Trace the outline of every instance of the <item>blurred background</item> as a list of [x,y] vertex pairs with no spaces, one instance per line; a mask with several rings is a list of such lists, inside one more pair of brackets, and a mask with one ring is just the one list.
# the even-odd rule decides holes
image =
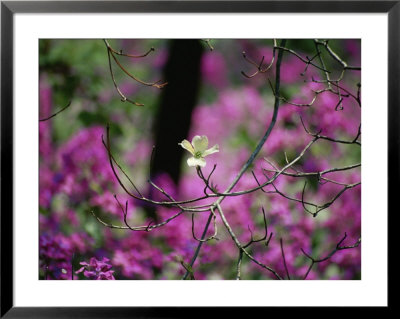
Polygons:
[[[128,196],[119,185],[111,169],[102,140],[109,123],[112,150],[115,157],[143,194],[158,200],[166,200],[146,183],[149,176],[177,199],[184,200],[203,195],[204,184],[196,174],[196,169],[186,164],[189,154],[177,144],[184,139],[191,140],[194,135],[206,135],[211,145],[219,144],[220,152],[206,157],[207,165],[202,171],[207,175],[217,165],[211,179],[219,191],[224,191],[246,161],[265,132],[272,118],[274,98],[268,79],[274,84],[276,59],[273,61],[273,39],[213,40],[108,40],[109,45],[118,53],[140,55],[155,49],[144,57],[134,58],[115,54],[118,64],[111,56],[111,75],[106,43],[102,40],[65,40],[41,39],[40,44],[40,118],[47,118],[72,102],[69,108],[39,125],[40,189],[39,207],[40,241],[39,279],[181,279],[185,270],[180,261],[190,262],[198,243],[193,237],[191,213],[183,214],[166,225],[150,232],[137,232],[107,228],[92,217],[91,210],[108,223],[123,225],[123,214],[114,197],[115,193],[121,203],[129,202],[127,218],[131,226],[160,222],[180,211],[172,208],[150,206]],[[316,218],[306,212],[301,202],[290,200],[278,194],[259,191],[241,196],[229,197],[223,201],[224,213],[242,243],[265,234],[262,211],[264,207],[268,228],[268,235],[273,234],[268,245],[263,242],[253,244],[249,249],[255,258],[273,268],[284,278],[285,272],[280,243],[282,239],[288,271],[293,279],[302,279],[311,264],[300,249],[319,259],[327,256],[347,232],[343,245],[353,245],[361,235],[361,185],[347,190],[328,208],[320,212]],[[297,106],[290,103],[311,104],[317,90],[323,90],[328,85],[315,82],[325,79],[326,73],[286,51],[283,56],[281,70],[281,104],[275,128],[256,160],[233,191],[257,187],[251,169],[261,182],[266,180],[265,169],[272,169],[266,158],[281,167],[298,155],[311,139],[302,126],[300,116],[308,129],[336,139],[352,141],[357,135],[361,118],[361,109],[349,92],[356,96],[361,79],[361,71],[346,70],[341,81],[343,100],[328,91],[318,94],[311,106]],[[196,279],[235,279],[238,250],[218,219],[218,239],[205,243],[193,268]],[[299,171],[314,172],[361,163],[361,146],[354,144],[343,144],[320,139],[295,165]],[[361,248],[338,251],[332,258],[313,267],[306,279],[361,279]],[[307,177],[305,200],[322,204],[328,202],[340,192],[345,184],[356,183],[361,180],[360,166],[354,169],[330,173],[325,176],[338,183],[320,183],[316,177]],[[330,47],[349,65],[361,66],[361,41],[354,39],[329,41]],[[301,199],[305,179],[280,175],[275,184],[278,190],[292,198]],[[314,40],[287,40],[286,46],[321,67]],[[271,274],[245,258],[242,265],[242,279],[272,279]],[[343,67],[325,51],[319,50],[331,80],[341,76]],[[263,58],[263,66],[273,62],[271,69],[249,79],[241,73],[252,75],[258,68],[243,57],[243,53],[258,65]],[[195,215],[194,232],[200,239],[208,214]],[[138,106],[122,100],[113,82],[113,77],[121,93],[128,99],[144,105]],[[124,71],[147,83],[166,84],[162,89],[136,81]],[[99,266],[110,276],[98,278]],[[92,271],[75,273],[83,266]],[[265,191],[275,191],[270,185]],[[210,227],[209,236],[215,231]]]

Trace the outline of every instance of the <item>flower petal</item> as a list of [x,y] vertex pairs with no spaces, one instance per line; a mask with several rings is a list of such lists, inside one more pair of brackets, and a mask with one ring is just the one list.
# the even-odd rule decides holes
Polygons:
[[77,274],[82,272],[87,269],[85,267],[81,267],[80,269],[75,272]]
[[204,158],[198,158],[192,157],[187,160],[187,164],[191,167],[197,166],[204,167],[206,164],[206,162]]
[[192,140],[192,144],[194,148],[194,152],[203,152],[207,149],[208,145],[208,139],[206,135],[200,136],[196,135]]
[[193,156],[194,154],[194,149],[191,143],[185,139],[180,143],[177,144],[180,145],[185,149],[191,153]]
[[211,148],[207,150],[206,149],[203,153],[203,157],[207,156],[214,153],[219,152],[219,147],[217,143],[216,145],[215,145]]

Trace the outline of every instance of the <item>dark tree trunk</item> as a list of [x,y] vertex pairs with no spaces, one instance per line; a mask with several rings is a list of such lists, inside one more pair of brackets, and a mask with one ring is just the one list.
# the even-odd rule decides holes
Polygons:
[[179,182],[181,162],[184,150],[177,144],[187,137],[189,131],[192,111],[196,104],[201,82],[201,72],[200,67],[203,50],[203,46],[199,40],[184,40],[178,39],[170,41],[169,57],[164,72],[164,80],[169,83],[163,90],[154,130],[155,132],[155,151],[152,166],[152,174],[167,173],[172,178],[175,183]]

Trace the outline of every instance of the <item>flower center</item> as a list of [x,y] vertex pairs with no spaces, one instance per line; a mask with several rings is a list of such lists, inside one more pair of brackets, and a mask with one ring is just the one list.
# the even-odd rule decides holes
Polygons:
[[198,159],[202,157],[202,152],[201,151],[197,151],[194,155],[194,157]]

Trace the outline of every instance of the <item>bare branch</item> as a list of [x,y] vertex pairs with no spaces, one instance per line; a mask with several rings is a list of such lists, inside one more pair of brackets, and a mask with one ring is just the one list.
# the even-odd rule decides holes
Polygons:
[[323,262],[329,259],[335,254],[339,251],[342,250],[355,248],[359,246],[361,242],[361,236],[353,245],[347,246],[340,246],[342,243],[347,237],[347,233],[345,233],[343,237],[337,244],[335,248],[325,257],[320,259],[316,259],[312,257],[308,254],[301,248],[301,250],[306,257],[311,260],[311,263],[308,269],[303,278],[305,280],[309,274],[314,264],[317,263]]
[[67,105],[60,110],[53,114],[48,117],[41,119],[39,119],[39,122],[43,122],[48,120],[54,117],[68,108],[71,104],[71,103],[70,101]]
[[124,73],[137,82],[143,85],[148,86],[152,86],[160,89],[164,87],[167,83],[159,83],[162,81],[151,82],[153,83],[146,82],[138,78],[134,75],[125,69],[118,60],[115,55],[133,58],[142,58],[147,56],[151,52],[155,50],[152,48],[144,54],[140,55],[124,54],[121,49],[119,52],[112,48],[106,39],[103,39],[107,49],[109,68],[111,76],[114,86],[118,93],[121,97],[121,101],[124,102],[126,101],[137,106],[143,106],[144,104],[128,99],[122,92],[117,84],[112,67],[111,56],[115,62]]
[[285,269],[286,273],[287,276],[289,280],[291,279],[290,276],[287,266],[285,257],[283,245],[283,241],[281,237],[280,239],[280,244],[282,256]]

